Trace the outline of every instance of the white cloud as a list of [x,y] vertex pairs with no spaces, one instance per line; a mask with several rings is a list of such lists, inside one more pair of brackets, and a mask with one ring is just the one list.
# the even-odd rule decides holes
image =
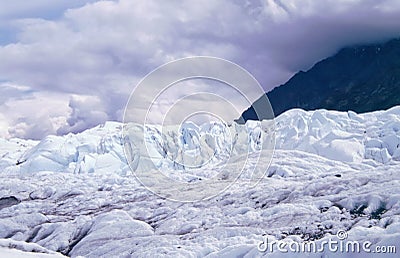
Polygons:
[[23,18],[30,17],[28,18],[37,17],[51,17],[62,14],[65,9],[70,8],[78,7],[90,2],[95,2],[88,0],[59,0],[55,1],[41,0],[33,0],[29,1],[21,0],[15,0],[11,1],[0,1],[0,20],[12,19],[19,18]]
[[66,123],[66,118],[70,112],[68,105],[68,97],[62,94],[51,92],[37,92],[26,86],[21,86],[3,82],[0,86],[0,91],[2,98],[0,102],[0,116],[1,120],[0,127],[0,137],[7,138],[15,137],[22,138],[39,139],[46,135],[56,133],[56,129]]
[[[193,55],[210,55],[229,59],[248,69],[261,83],[266,90],[286,81],[297,70],[306,69],[320,59],[332,54],[345,45],[386,39],[400,35],[400,4],[394,0],[373,1],[369,0],[320,0],[210,1],[162,1],[140,0],[101,1],[84,5],[86,1],[63,1],[44,6],[44,1],[37,1],[29,7],[20,3],[12,6],[5,2],[0,4],[0,19],[11,28],[16,28],[16,42],[0,46],[0,80],[26,85],[36,92],[34,98],[56,95],[61,99],[64,124],[51,122],[43,132],[21,133],[27,130],[25,125],[16,126],[21,123],[31,126],[41,123],[42,115],[22,122],[9,118],[11,114],[5,113],[4,104],[1,112],[7,119],[13,135],[27,136],[58,132],[78,131],[107,119],[120,120],[125,103],[134,85],[145,75],[159,65],[177,58]],[[72,95],[90,96],[91,101],[81,101],[76,97],[69,101]],[[35,105],[35,101],[25,102],[26,108],[30,105]],[[16,113],[28,117],[22,110]],[[49,101],[46,109],[53,109]],[[94,107],[99,112],[92,112]]]
[[69,102],[69,106],[72,110],[71,114],[67,120],[67,123],[61,126],[57,131],[58,134],[63,134],[71,132],[76,133],[88,128],[89,127],[93,127],[108,120],[108,116],[101,103],[101,101],[98,97],[92,96],[72,96]]

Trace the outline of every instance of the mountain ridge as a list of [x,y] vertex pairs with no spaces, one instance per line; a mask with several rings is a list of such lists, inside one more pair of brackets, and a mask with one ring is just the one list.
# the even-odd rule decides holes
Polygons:
[[267,95],[276,116],[291,108],[299,108],[307,110],[324,109],[343,111],[349,110],[361,113],[387,109],[400,104],[400,37],[383,43],[378,43],[366,45],[359,45],[342,48],[334,55],[318,62],[307,71],[299,71],[286,82],[262,96],[247,109],[237,121],[242,122],[249,120],[260,120],[270,118],[257,116],[255,109],[261,108]]

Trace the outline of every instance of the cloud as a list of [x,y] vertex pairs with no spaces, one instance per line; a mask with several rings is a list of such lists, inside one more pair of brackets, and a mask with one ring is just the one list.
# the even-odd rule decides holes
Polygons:
[[16,42],[16,35],[13,33],[15,29],[13,23],[16,19],[35,18],[50,19],[54,19],[62,16],[66,9],[79,7],[91,2],[95,2],[95,0],[60,0],[56,1],[40,0],[25,1],[23,0],[15,0],[11,1],[0,1],[0,34],[2,35],[0,38],[0,44],[4,44],[12,42]]
[[[0,81],[9,81],[17,85],[26,85],[35,92],[35,98],[57,95],[62,105],[64,124],[47,124],[43,132],[28,129],[24,124],[33,129],[44,117],[36,116],[27,120],[9,119],[12,135],[40,137],[48,133],[63,133],[79,131],[108,119],[121,120],[125,104],[133,87],[140,79],[159,65],[177,58],[194,55],[209,55],[224,58],[235,62],[247,69],[258,79],[266,91],[284,82],[295,72],[307,69],[319,60],[333,54],[340,48],[350,44],[365,43],[388,39],[400,35],[400,2],[393,0],[331,0],[323,1],[315,0],[205,1],[154,1],[148,0],[92,1],[64,0],[45,5],[49,1],[21,2],[11,5],[5,2],[0,4],[0,21],[6,24],[2,27],[10,41],[0,46]],[[28,117],[27,111],[22,110],[17,113],[24,117]],[[30,93],[18,91],[21,97]],[[3,112],[1,114],[6,117],[11,115]]]
[[30,88],[26,86],[16,85],[9,83],[0,83],[0,104],[4,104],[7,101],[12,99],[28,97],[30,93],[32,93],[31,89]]
[[106,110],[102,110],[103,107],[99,98],[90,96],[72,96],[69,102],[69,106],[72,110],[66,124],[59,128],[57,131],[58,134],[65,134],[71,132],[76,133],[88,128],[89,127],[93,127],[108,120],[108,116]]
[[11,1],[0,1],[0,20],[14,19],[19,18],[32,18],[37,17],[52,18],[57,17],[62,15],[66,9],[71,8],[75,8],[84,5],[89,2],[93,2],[95,1],[81,0],[60,0],[56,1],[40,0],[29,1],[19,0],[15,0]]
[[[357,44],[363,44],[387,40],[393,37],[400,37],[400,22],[397,17],[400,13],[400,7],[399,3],[391,0],[383,1],[356,0],[314,1],[275,1],[269,0],[268,3],[277,3],[273,9],[266,8],[271,14],[272,20],[280,20],[268,27],[269,33],[276,36],[267,43],[267,49],[272,49],[271,54],[275,64],[291,71],[305,70],[319,60],[333,54],[341,48],[345,46]],[[277,8],[281,13],[277,14],[272,11]],[[280,31],[285,33],[278,33]]]
[[0,137],[5,138],[9,138],[13,137],[35,139],[41,139],[43,136],[56,133],[56,129],[65,124],[70,111],[68,107],[68,96],[58,93],[42,91],[38,92],[33,90],[29,87],[7,83],[0,83]]

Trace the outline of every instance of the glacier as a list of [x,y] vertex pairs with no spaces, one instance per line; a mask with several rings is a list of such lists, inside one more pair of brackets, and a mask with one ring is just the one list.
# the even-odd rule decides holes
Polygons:
[[[95,257],[131,256],[138,257],[160,256],[189,257],[265,257],[295,256],[300,254],[264,253],[259,251],[257,245],[267,236],[271,239],[286,241],[322,241],[333,236],[340,230],[346,230],[350,240],[371,241],[374,245],[399,244],[400,237],[400,105],[388,110],[361,114],[324,110],[308,111],[292,109],[275,118],[273,131],[269,122],[249,122],[245,125],[211,123],[200,126],[189,124],[162,132],[160,128],[131,125],[128,135],[123,133],[127,126],[118,122],[108,122],[80,133],[61,136],[48,136],[40,141],[17,139],[0,139],[0,165],[2,177],[0,188],[0,255],[11,247],[22,251],[50,256]],[[171,178],[188,182],[209,179],[216,175],[215,168],[233,156],[231,166],[243,163],[242,154],[260,152],[261,146],[274,149],[271,165],[268,159],[259,159],[261,167],[268,167],[262,180],[256,185],[249,188],[245,179],[246,173],[232,184],[227,190],[212,198],[191,203],[175,202],[158,196],[149,191],[135,177],[134,172],[160,170]],[[377,254],[344,254],[324,252],[331,257],[376,257]],[[218,178],[218,182],[229,180],[229,169]],[[147,148],[148,156],[140,157],[139,148]],[[321,254],[306,254],[310,257],[321,257]],[[383,257],[397,257],[394,253]]]

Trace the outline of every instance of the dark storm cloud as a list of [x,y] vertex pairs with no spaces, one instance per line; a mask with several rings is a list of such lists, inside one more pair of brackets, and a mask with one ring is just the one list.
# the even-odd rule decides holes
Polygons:
[[[296,1],[269,1],[269,7],[270,19],[263,20],[263,30],[251,34],[245,38],[237,38],[237,44],[243,50],[238,58],[251,71],[256,74],[265,89],[269,90],[282,83],[295,72],[308,69],[318,61],[335,53],[341,48],[349,45],[370,43],[387,40],[391,38],[400,36],[400,22],[398,18],[400,14],[399,5],[393,1]],[[291,4],[306,5],[302,7]]]
[[[321,1],[317,0],[216,1],[101,1],[85,5],[83,1],[61,1],[45,6],[49,1],[29,1],[30,6],[0,4],[0,17],[7,26],[3,29],[9,32],[12,27],[16,33],[5,37],[15,38],[14,43],[4,44],[0,48],[0,81],[7,81],[28,86],[42,97],[47,92],[58,95],[65,111],[63,119],[59,117],[60,108],[57,115],[48,114],[58,123],[52,123],[53,129],[47,131],[63,133],[82,130],[105,120],[121,120],[125,103],[134,85],[144,76],[159,65],[177,58],[194,55],[210,55],[228,59],[237,63],[250,71],[260,82],[266,91],[284,82],[295,72],[307,69],[317,61],[330,55],[346,45],[386,40],[400,35],[400,2],[393,0],[374,1],[351,0]],[[16,122],[9,119],[7,131],[12,132]],[[29,133],[24,134],[21,125],[17,136],[32,137]],[[34,129],[36,139],[41,136]],[[27,124],[36,122],[31,118]],[[51,15],[61,11],[62,15]]]

